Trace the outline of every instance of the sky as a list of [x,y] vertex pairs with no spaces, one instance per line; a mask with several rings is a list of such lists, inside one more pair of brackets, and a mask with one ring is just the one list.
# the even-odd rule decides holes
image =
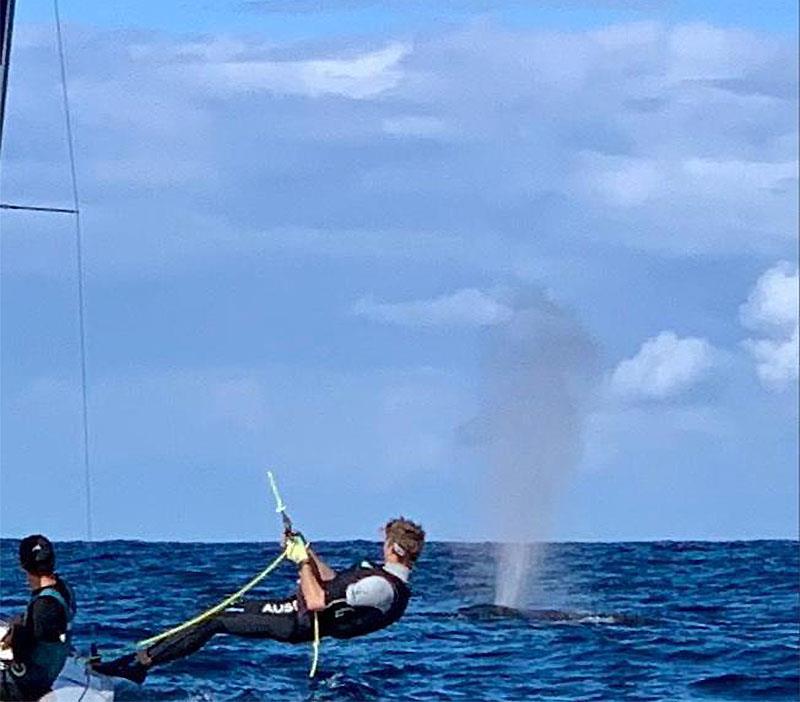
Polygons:
[[[798,17],[792,2],[507,2],[397,3],[259,0],[209,3],[62,2],[84,240],[93,537],[217,541],[274,539],[279,527],[265,475],[272,468],[295,520],[311,539],[378,538],[378,526],[396,513],[415,517],[436,540],[614,540],[798,538]],[[73,221],[67,216],[2,212],[0,534],[10,537],[40,531],[59,539],[86,538]],[[3,202],[69,207],[71,190],[51,4],[18,2],[0,184]]]

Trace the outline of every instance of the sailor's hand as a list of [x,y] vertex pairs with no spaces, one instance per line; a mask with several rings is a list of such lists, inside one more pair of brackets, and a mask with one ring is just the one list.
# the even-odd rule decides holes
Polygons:
[[303,534],[299,531],[287,530],[283,532],[282,539],[282,546],[285,548],[289,542],[294,539],[298,539],[307,547],[305,548],[310,548],[310,545]]
[[304,540],[299,534],[285,535],[284,541],[286,552],[286,557],[293,562],[298,565],[309,559],[308,549]]
[[10,649],[12,646],[12,642],[14,629],[12,625],[8,630],[4,636],[0,640],[0,650]]

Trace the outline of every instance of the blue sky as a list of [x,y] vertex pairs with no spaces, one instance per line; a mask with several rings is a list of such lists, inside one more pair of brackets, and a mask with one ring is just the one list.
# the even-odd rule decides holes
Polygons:
[[[797,8],[785,3],[627,2],[506,3],[501,12],[482,2],[380,4],[352,0],[317,9],[318,3],[63,3],[84,220],[94,518],[97,537],[224,540],[269,538],[276,529],[264,472],[275,469],[298,522],[315,538],[373,537],[386,516],[401,512],[420,518],[437,539],[616,539],[796,537],[797,533]],[[2,214],[2,455],[0,531],[9,536],[40,530],[62,539],[85,535],[72,228],[65,217]],[[68,205],[69,185],[50,3],[19,3],[2,169],[3,201]]]

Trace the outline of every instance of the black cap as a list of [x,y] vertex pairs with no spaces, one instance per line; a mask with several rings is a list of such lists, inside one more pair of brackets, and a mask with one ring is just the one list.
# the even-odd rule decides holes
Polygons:
[[19,550],[20,566],[29,573],[35,575],[49,575],[53,573],[55,568],[55,552],[52,543],[43,535],[36,534],[25,537],[20,543]]

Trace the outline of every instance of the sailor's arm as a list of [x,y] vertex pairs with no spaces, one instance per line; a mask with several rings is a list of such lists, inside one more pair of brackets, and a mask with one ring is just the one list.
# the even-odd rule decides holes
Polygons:
[[299,567],[300,588],[308,610],[313,611],[318,611],[324,609],[326,605],[325,596],[325,591],[322,584],[319,572],[314,561],[310,558],[302,562]]
[[37,601],[32,608],[31,617],[25,618],[21,616],[15,617],[10,624],[8,631],[3,639],[0,647],[5,648],[12,648],[15,661],[24,661],[28,659],[36,641],[34,627],[37,614]]
[[313,550],[310,545],[307,548],[308,555],[313,561],[317,568],[320,578],[323,582],[333,580],[336,576],[335,571],[328,566]]
[[317,611],[325,608],[325,592],[322,579],[316,561],[309,552],[309,549],[301,536],[294,534],[285,534],[284,538],[285,548],[285,556],[298,566],[300,589],[307,608],[311,611]]

